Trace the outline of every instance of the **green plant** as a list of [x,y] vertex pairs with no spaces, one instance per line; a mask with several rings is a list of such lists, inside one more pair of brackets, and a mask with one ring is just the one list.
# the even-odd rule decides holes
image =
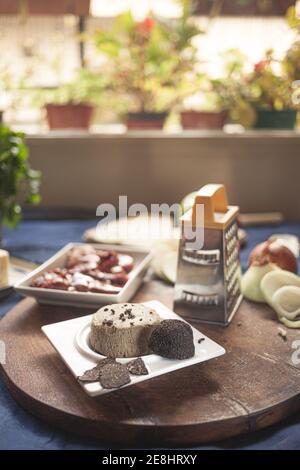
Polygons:
[[286,19],[289,26],[291,28],[295,30],[296,30],[296,32],[300,33],[300,16],[298,12],[298,10],[296,6],[292,6],[288,8],[286,14]]
[[290,28],[296,32],[296,38],[287,51],[282,61],[283,69],[289,79],[293,81],[300,80],[300,18],[294,5],[288,9],[286,17],[287,22]]
[[245,127],[251,127],[255,119],[255,112],[252,106],[249,102],[249,93],[248,86],[244,80],[247,61],[245,56],[238,49],[231,49],[226,51],[222,55],[224,72],[222,76],[215,78],[207,77],[207,83],[206,88],[202,89],[206,95],[206,100],[209,104],[208,109],[214,111],[219,111],[224,110],[228,111],[230,117],[233,122],[237,122],[241,124]]
[[40,179],[40,172],[31,169],[28,162],[28,151],[24,141],[24,134],[12,131],[10,128],[0,126],[0,221],[10,227],[15,227],[20,220],[22,215],[21,207],[18,201],[23,191],[26,195],[26,202],[37,205],[40,201],[39,189]]
[[[296,108],[292,100],[293,92],[293,84],[291,79],[287,75],[282,72],[282,63],[274,60],[273,55],[273,51],[269,49],[263,59],[254,66],[253,72],[246,77],[247,82],[249,89],[250,98],[253,104],[256,108],[272,110],[279,110],[277,111]],[[277,64],[278,72],[274,72]]]
[[111,30],[99,30],[92,36],[97,49],[106,59],[112,72],[110,79],[112,90],[119,96],[121,106],[131,111],[146,112],[152,112],[169,110],[173,105],[177,103],[181,95],[190,93],[190,86],[196,87],[195,80],[185,80],[189,73],[194,73],[193,69],[196,62],[196,49],[193,45],[192,39],[202,32],[190,20],[190,13],[191,3],[187,0],[183,0],[183,15],[179,20],[165,21],[149,16],[142,22],[135,21],[130,11],[124,13],[116,18]]
[[300,39],[293,43],[287,51],[283,59],[282,63],[284,71],[291,81],[300,80]]
[[109,78],[107,74],[89,70],[89,69],[82,68],[77,70],[73,79],[69,82],[61,85],[56,88],[34,90],[32,100],[35,106],[42,106],[49,103],[56,104],[67,104],[71,103],[74,104],[85,103],[98,105],[104,102],[104,91],[108,88]]
[[252,126],[256,120],[257,110],[261,109],[270,110],[279,110],[295,109],[295,104],[293,101],[293,80],[284,72],[284,63],[274,59],[272,50],[267,51],[262,60],[254,65],[252,71],[247,72],[247,59],[237,50],[230,50],[223,53],[225,71],[224,76],[217,79],[209,79],[210,89],[210,93],[215,96],[215,109],[227,109],[232,120],[241,124],[247,128]]
[[8,69],[7,66],[1,65],[0,66],[0,93],[6,92],[11,86],[11,81],[12,79],[11,74]]

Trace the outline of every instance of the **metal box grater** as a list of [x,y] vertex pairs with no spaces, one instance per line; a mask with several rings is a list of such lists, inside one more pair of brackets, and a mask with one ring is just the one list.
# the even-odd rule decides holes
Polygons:
[[[228,325],[237,310],[242,299],[240,292],[240,284],[241,270],[240,265],[237,217],[239,210],[237,206],[228,206],[226,191],[224,185],[210,184],[203,187],[196,195],[193,208],[181,217],[181,227],[182,235],[180,240],[176,283],[175,288],[174,310],[180,315],[190,321],[211,323],[223,325]],[[184,237],[184,229],[187,225],[194,230],[204,230],[203,246],[200,250],[190,248]],[[204,220],[198,221],[196,217],[197,205],[203,204],[204,212]]]

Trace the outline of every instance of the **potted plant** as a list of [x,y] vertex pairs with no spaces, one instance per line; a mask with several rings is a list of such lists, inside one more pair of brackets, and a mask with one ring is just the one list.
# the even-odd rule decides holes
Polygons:
[[193,108],[191,105],[188,110],[181,111],[181,124],[184,129],[202,129],[219,130],[223,129],[226,121],[227,115],[227,111],[223,109],[219,108],[217,104],[213,104],[211,109],[209,106],[205,109]]
[[50,129],[81,129],[86,130],[89,128],[93,113],[94,106],[103,102],[104,98],[103,94],[106,87],[108,79],[106,75],[82,68],[77,71],[75,77],[69,82],[52,89],[42,89],[34,93],[33,102],[38,105],[45,106],[48,125]]
[[20,220],[22,215],[21,205],[20,207],[19,199],[26,194],[26,202],[32,204],[38,204],[40,201],[39,191],[40,179],[40,172],[31,169],[28,162],[28,151],[24,141],[24,134],[15,132],[5,126],[0,126],[0,246],[2,242],[2,225],[4,224],[9,227],[14,228]]
[[106,57],[112,71],[111,86],[118,96],[121,106],[127,109],[126,121],[128,129],[161,129],[168,113],[178,100],[178,89],[183,76],[192,69],[195,59],[195,49],[192,44],[192,39],[201,31],[189,21],[190,2],[184,0],[183,5],[183,14],[180,19],[171,21],[163,21],[151,16],[137,22],[129,11],[117,17],[111,30],[98,30],[93,37],[94,42],[99,52]]
[[224,75],[218,78],[212,78],[207,74],[202,77],[198,93],[185,100],[184,105],[188,110],[181,112],[181,121],[184,129],[222,129],[228,119],[238,122],[247,127],[252,124],[254,117],[254,112],[251,105],[248,104],[246,91],[241,79],[243,75],[246,61],[244,56],[238,50],[232,49],[223,53],[224,69]]
[[227,110],[225,109],[224,102],[222,98],[222,95],[216,92],[213,81],[207,77],[204,84],[201,85],[201,90],[184,100],[183,105],[185,109],[181,111],[181,124],[183,129],[222,129],[225,123],[227,115]]
[[[255,64],[253,71],[246,79],[249,87],[252,104],[256,112],[256,116],[255,128],[262,129],[294,129],[296,121],[297,113],[296,105],[293,101],[293,83],[291,79],[282,73],[275,73],[274,69],[274,60],[272,55],[272,51],[268,51],[264,59]],[[281,67],[283,64],[277,64]]]

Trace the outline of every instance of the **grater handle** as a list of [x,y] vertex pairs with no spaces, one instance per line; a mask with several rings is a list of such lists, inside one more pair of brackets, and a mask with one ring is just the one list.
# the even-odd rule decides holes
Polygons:
[[215,212],[226,213],[228,209],[228,202],[226,190],[224,185],[220,184],[207,184],[199,190],[195,198],[195,199],[192,211],[192,217],[193,225],[196,225],[197,218],[196,216],[197,204],[203,204],[204,208],[204,223],[207,224],[215,222]]

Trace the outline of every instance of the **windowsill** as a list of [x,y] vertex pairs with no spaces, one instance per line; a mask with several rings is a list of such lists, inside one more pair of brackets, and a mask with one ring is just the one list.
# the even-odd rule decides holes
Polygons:
[[164,139],[236,139],[254,138],[256,139],[277,138],[300,138],[300,129],[296,130],[285,130],[271,129],[259,130],[255,129],[251,130],[244,130],[241,126],[235,125],[229,125],[225,126],[224,130],[183,130],[179,127],[174,127],[167,130],[151,130],[127,131],[123,124],[107,124],[103,125],[92,126],[89,131],[72,129],[58,130],[50,130],[33,125],[17,125],[11,126],[16,130],[24,132],[28,139],[55,139],[59,140],[70,139],[96,139],[100,138],[141,139],[145,138]]

